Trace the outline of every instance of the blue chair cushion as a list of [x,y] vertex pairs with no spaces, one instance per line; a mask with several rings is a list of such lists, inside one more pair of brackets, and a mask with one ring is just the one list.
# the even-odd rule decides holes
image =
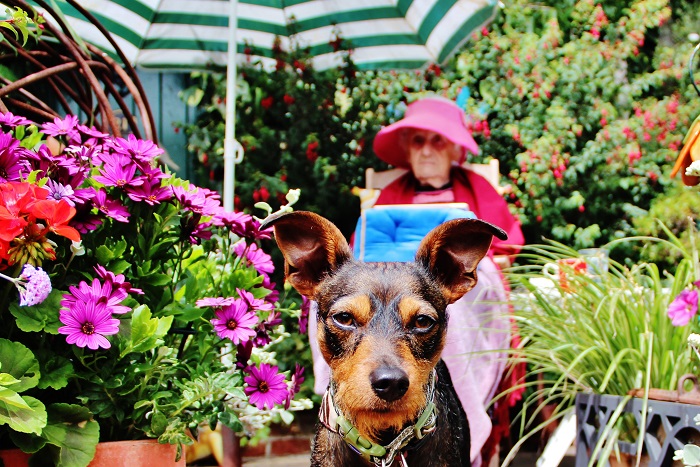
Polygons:
[[477,218],[472,212],[464,208],[458,207],[454,204],[422,204],[418,205],[394,205],[378,206],[364,211],[357,224],[355,232],[355,241],[353,251],[355,258],[367,262],[406,262],[413,261],[420,242],[431,230],[440,224],[450,220],[461,218]]

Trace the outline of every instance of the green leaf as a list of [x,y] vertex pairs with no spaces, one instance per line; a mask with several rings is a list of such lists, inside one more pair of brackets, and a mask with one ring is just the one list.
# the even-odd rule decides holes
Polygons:
[[172,325],[173,317],[169,316],[161,318],[153,318],[150,310],[147,306],[143,305],[133,309],[131,321],[131,333],[130,338],[121,350],[120,354],[122,358],[129,353],[134,352],[144,352],[154,349],[162,343],[162,338],[168,331]]
[[38,388],[43,389],[49,388],[58,389],[64,388],[68,383],[69,378],[74,375],[74,369],[72,364],[68,359],[61,357],[56,357],[44,362],[40,362],[41,368],[41,377],[37,386]]
[[95,252],[96,259],[98,263],[103,264],[107,264],[116,257],[115,253],[111,249],[104,245],[100,245]]
[[108,268],[110,271],[116,274],[121,274],[125,273],[132,264],[122,259],[117,260],[109,263]]
[[94,457],[96,446],[99,440],[99,424],[93,420],[91,412],[85,408],[77,405],[67,404],[53,404],[48,407],[48,422],[42,433],[48,444],[54,446],[59,449],[51,449],[51,453],[57,466],[76,467],[86,467]]
[[156,412],[152,415],[151,424],[151,430],[155,436],[159,436],[163,434],[166,429],[168,424],[168,420],[166,416],[161,412]]
[[4,389],[0,388],[0,425],[7,424],[13,430],[18,432],[27,433],[41,434],[47,422],[47,413],[44,405],[41,401],[29,396],[21,396],[15,392],[8,389]]
[[6,373],[0,373],[0,386],[7,386],[12,384],[19,383],[20,381],[12,376]]
[[61,325],[59,318],[60,303],[65,292],[54,289],[44,301],[38,305],[21,307],[16,303],[12,303],[9,308],[11,313],[16,319],[17,325],[22,331],[29,332],[39,332],[44,331],[54,335],[58,334],[58,329]]
[[154,286],[163,286],[172,283],[173,280],[171,276],[166,274],[155,273],[157,274],[151,274],[140,278],[142,282]]
[[40,377],[40,373],[39,364],[33,353],[23,344],[5,339],[0,339],[0,367],[4,373],[7,373],[19,381],[5,386],[8,388],[19,393],[36,386]]

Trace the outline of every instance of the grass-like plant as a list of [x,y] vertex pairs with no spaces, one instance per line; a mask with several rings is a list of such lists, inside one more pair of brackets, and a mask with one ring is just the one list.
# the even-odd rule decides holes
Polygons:
[[[520,260],[527,265],[513,267],[507,274],[513,289],[514,316],[522,339],[522,347],[514,351],[511,358],[514,362],[526,362],[528,366],[527,390],[518,420],[521,436],[504,465],[509,463],[517,449],[529,438],[550,423],[561,418],[572,409],[576,394],[583,392],[624,396],[621,403],[591,455],[589,465],[607,460],[619,440],[637,442],[638,458],[642,451],[644,419],[639,425],[621,415],[622,408],[631,397],[627,394],[632,389],[643,388],[645,401],[651,388],[675,390],[681,375],[697,371],[697,365],[686,342],[692,326],[673,326],[667,314],[669,305],[679,293],[698,279],[698,256],[695,247],[688,249],[667,229],[663,227],[669,240],[651,237],[629,237],[612,242],[604,247],[612,251],[620,242],[659,242],[670,250],[680,251],[682,257],[674,271],[660,271],[655,264],[647,263],[626,266],[610,259],[608,270],[592,270],[589,263],[588,272],[576,271],[574,267],[560,264],[561,270],[566,273],[568,284],[564,287],[557,281],[547,281],[542,269],[545,264],[581,256],[575,250],[555,242],[525,247]],[[543,422],[539,416],[545,405],[555,407],[552,417]]]

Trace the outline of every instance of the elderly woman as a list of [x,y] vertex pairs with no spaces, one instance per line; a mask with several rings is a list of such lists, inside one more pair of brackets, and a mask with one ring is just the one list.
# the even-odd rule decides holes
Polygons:
[[[509,348],[510,342],[510,321],[506,290],[498,267],[492,260],[493,254],[514,254],[525,241],[519,223],[510,212],[505,201],[485,178],[462,167],[468,151],[476,155],[478,147],[466,126],[464,112],[452,101],[437,96],[418,100],[409,105],[403,119],[382,129],[374,140],[374,150],[379,158],[394,166],[411,169],[407,173],[384,188],[375,204],[402,204],[464,202],[477,217],[500,227],[508,233],[508,241],[494,240],[489,254],[478,266],[478,285],[462,298],[448,307],[449,321],[445,346],[442,355],[469,422],[471,435],[471,457],[473,466],[481,465],[481,452],[492,433],[492,421],[487,411],[504,373],[505,355],[494,350]],[[317,392],[322,393],[328,384],[328,368],[321,356],[316,343],[315,326],[309,326],[312,347]]]

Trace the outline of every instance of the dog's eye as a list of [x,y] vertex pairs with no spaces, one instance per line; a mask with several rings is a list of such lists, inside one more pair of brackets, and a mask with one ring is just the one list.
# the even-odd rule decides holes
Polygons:
[[351,313],[345,312],[339,312],[332,316],[333,321],[338,325],[345,328],[350,327],[355,327],[355,322],[354,318]]
[[429,330],[433,327],[435,323],[434,319],[426,315],[420,315],[415,318],[414,326],[415,330],[421,332],[425,332]]

